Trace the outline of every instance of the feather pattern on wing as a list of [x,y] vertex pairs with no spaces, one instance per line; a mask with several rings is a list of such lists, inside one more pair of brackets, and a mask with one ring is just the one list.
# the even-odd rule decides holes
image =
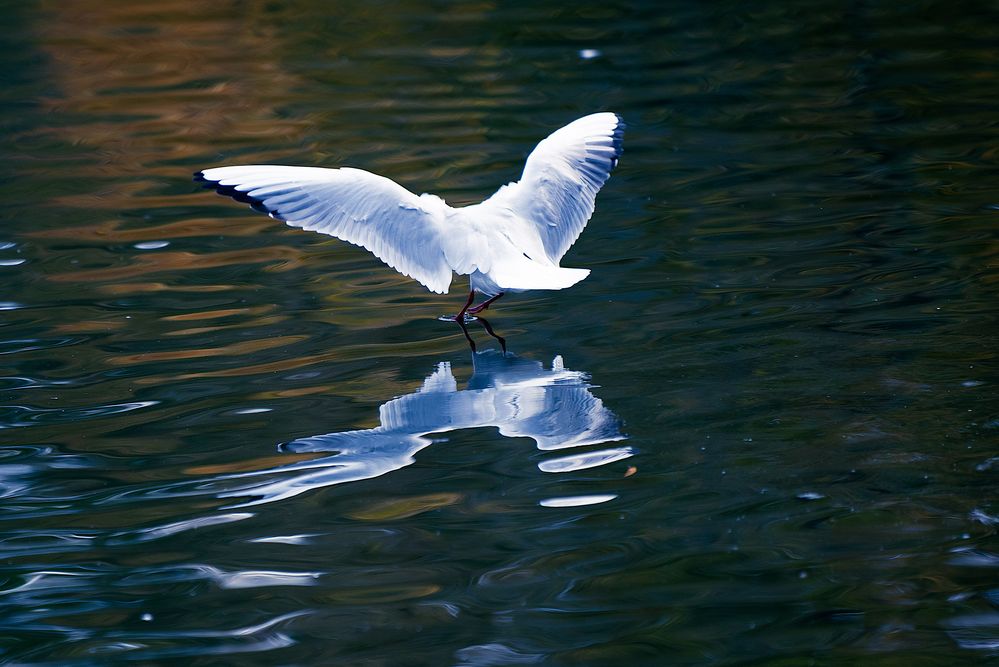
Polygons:
[[417,280],[433,292],[447,293],[453,273],[443,251],[443,229],[450,207],[438,197],[426,194],[418,196],[389,179],[360,169],[346,168],[333,169],[268,165],[248,165],[206,169],[196,175],[197,180],[205,181],[221,194],[229,196],[290,225],[326,234],[365,248],[394,269]]
[[506,185],[483,204],[512,210],[516,214],[532,221],[537,227],[549,259],[556,264],[580,235],[595,208],[595,197],[608,178],[622,152],[624,122],[615,113],[603,112],[583,117],[556,131],[539,143],[528,158],[520,181]]

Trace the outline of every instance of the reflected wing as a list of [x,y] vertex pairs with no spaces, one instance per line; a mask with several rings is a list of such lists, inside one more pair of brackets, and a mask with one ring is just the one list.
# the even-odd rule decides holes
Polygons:
[[441,199],[432,195],[417,196],[391,180],[359,169],[346,168],[334,169],[264,165],[251,165],[207,169],[194,175],[195,179],[206,182],[220,193],[250,204],[255,209],[297,227],[326,234],[365,248],[394,269],[417,280],[433,292],[446,294],[453,275],[442,250],[442,230],[448,207]]
[[503,187],[485,203],[511,209],[537,224],[547,255],[556,264],[579,236],[594,210],[596,194],[607,180],[622,151],[624,123],[616,114],[605,112],[583,117],[558,130],[542,141],[528,157],[521,180]]

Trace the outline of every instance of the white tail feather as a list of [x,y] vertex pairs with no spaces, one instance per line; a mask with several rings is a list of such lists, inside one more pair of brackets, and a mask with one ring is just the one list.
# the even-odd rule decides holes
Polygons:
[[506,262],[494,264],[490,275],[496,280],[497,284],[508,290],[530,290],[541,289],[558,290],[570,287],[587,277],[590,273],[589,269],[566,268],[540,263],[525,258],[521,262]]

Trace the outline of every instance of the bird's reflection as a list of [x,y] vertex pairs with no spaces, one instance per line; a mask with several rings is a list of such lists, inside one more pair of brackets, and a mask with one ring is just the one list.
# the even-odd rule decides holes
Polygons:
[[507,351],[505,338],[496,334],[493,328],[488,321],[484,317],[478,316],[467,319],[453,319],[462,331],[465,338],[473,354],[477,352],[477,346],[470,334],[466,323],[470,321],[476,322],[492,337],[498,341],[505,355]]
[[252,497],[238,506],[256,505],[291,497],[315,488],[376,477],[411,464],[416,453],[434,442],[428,435],[470,428],[496,427],[502,436],[532,438],[541,450],[577,449],[573,454],[550,457],[537,465],[542,471],[556,473],[595,467],[632,456],[631,447],[597,447],[603,444],[624,440],[617,417],[592,393],[585,373],[565,368],[561,356],[556,356],[548,369],[540,362],[491,349],[472,353],[473,373],[464,389],[460,389],[449,362],[440,362],[416,392],[389,400],[379,408],[380,425],[370,429],[341,431],[297,439],[281,446],[282,451],[298,453],[330,453],[326,456],[279,467],[225,476],[227,480],[244,481],[217,494],[221,497]]

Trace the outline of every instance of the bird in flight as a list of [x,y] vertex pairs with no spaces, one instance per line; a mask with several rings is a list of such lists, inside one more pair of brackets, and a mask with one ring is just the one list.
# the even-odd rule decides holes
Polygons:
[[[590,270],[558,266],[562,257],[579,236],[594,211],[596,196],[621,156],[624,124],[618,115],[604,111],[579,118],[543,139],[528,157],[520,180],[505,185],[482,203],[453,208],[435,194],[416,195],[389,179],[360,169],[262,165],[226,166],[196,172],[195,180],[291,226],[323,233],[367,249],[382,261],[436,293],[447,293],[454,273],[470,276],[470,294],[454,320],[481,312],[506,293],[539,289],[556,290],[569,287],[587,277]],[[481,304],[472,307],[477,292],[487,297]]]

